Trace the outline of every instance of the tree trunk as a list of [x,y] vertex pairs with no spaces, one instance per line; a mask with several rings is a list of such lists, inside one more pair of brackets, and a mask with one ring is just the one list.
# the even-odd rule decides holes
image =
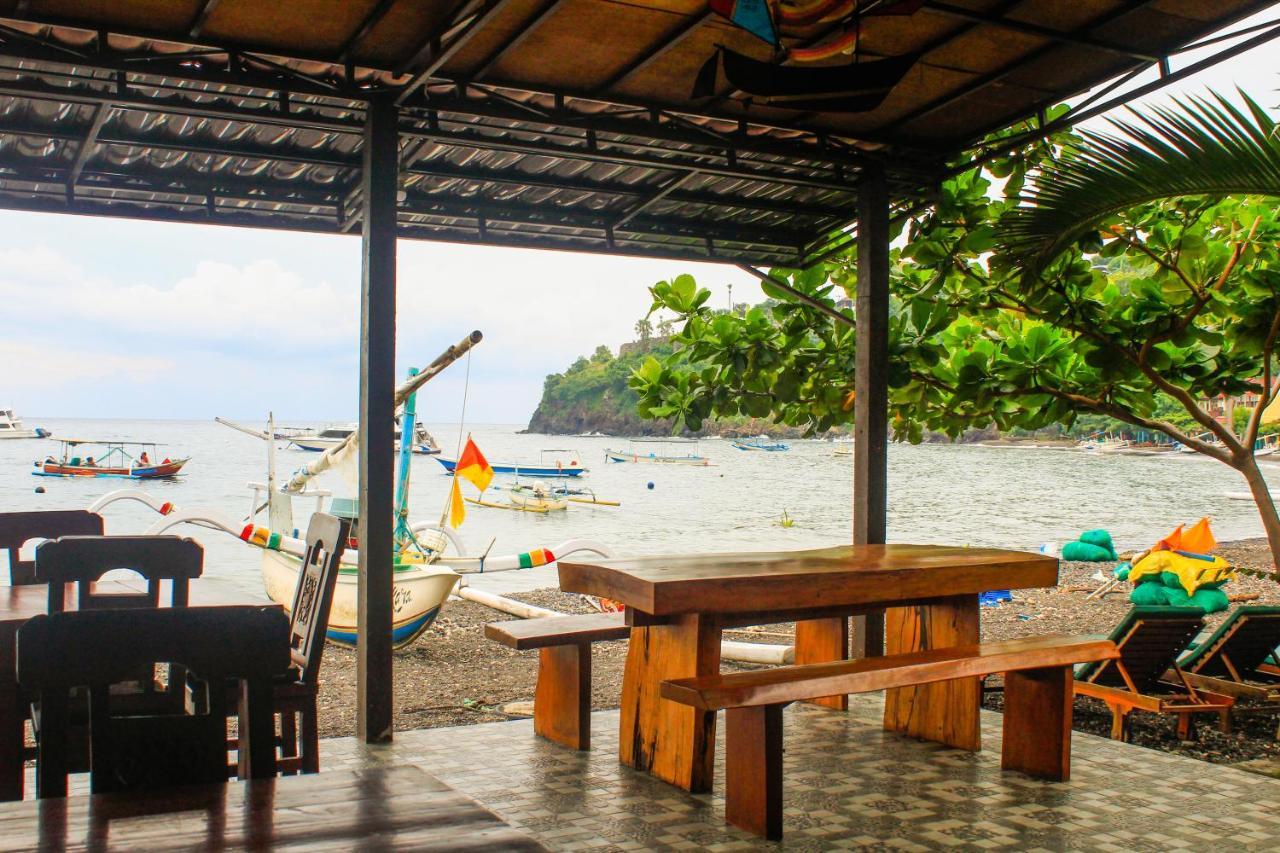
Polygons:
[[1232,465],[1242,473],[1248,484],[1262,521],[1273,557],[1273,567],[1280,580],[1280,518],[1266,482],[1251,451],[1249,451],[1239,465]]

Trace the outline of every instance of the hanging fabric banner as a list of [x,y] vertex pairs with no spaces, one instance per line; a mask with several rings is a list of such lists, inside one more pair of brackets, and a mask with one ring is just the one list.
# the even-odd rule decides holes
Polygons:
[[711,11],[727,19],[735,25],[751,33],[776,48],[779,44],[778,34],[768,0],[709,0],[708,4]]

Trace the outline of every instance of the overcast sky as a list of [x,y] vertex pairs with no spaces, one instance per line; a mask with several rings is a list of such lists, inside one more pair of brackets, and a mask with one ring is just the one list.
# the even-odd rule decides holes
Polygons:
[[[31,422],[43,417],[204,418],[220,415],[261,421],[269,408],[284,422],[351,419],[357,406],[359,238],[0,211],[0,408],[11,404]],[[648,311],[648,285],[681,272],[691,272],[725,304],[730,283],[735,303],[763,298],[755,281],[733,267],[561,253],[404,241],[399,242],[399,359],[402,366],[425,363],[473,328],[486,335],[472,358],[468,421],[522,423],[533,413],[544,378],[602,343],[615,348],[633,337],[634,323]],[[1172,92],[1245,89],[1269,108],[1276,103],[1278,41],[1241,55],[1173,87]],[[461,364],[429,385],[419,404],[428,420],[456,419],[465,372]],[[1273,10],[1242,25],[1280,19]],[[1195,60],[1174,61],[1175,70]]]

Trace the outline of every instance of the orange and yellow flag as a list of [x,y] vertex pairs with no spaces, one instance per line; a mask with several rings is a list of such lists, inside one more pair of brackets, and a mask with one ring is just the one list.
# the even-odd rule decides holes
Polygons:
[[449,523],[454,529],[458,528],[465,518],[465,506],[456,475],[452,481],[450,500],[449,517]]
[[456,465],[456,475],[466,479],[482,492],[490,485],[494,475],[493,469],[469,435],[468,440]]

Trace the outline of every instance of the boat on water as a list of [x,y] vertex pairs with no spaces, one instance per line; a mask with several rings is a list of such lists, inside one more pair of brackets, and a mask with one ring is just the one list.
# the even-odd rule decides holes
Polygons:
[[847,445],[845,446],[840,446],[835,448],[832,455],[839,457],[852,457],[854,454],[854,449],[852,445]]
[[[697,466],[711,466],[710,460],[701,454],[699,441],[695,439],[654,439],[638,438],[630,440],[628,450],[624,451],[605,449],[605,462],[614,463],[653,464],[671,464]],[[688,446],[692,449],[682,454],[672,449],[682,446]],[[646,446],[654,446],[652,450]]]
[[83,439],[59,439],[61,447],[58,457],[51,455],[44,460],[36,462],[33,474],[39,476],[144,479],[162,479],[176,477],[191,457],[170,458],[162,455],[159,449],[164,446],[153,442],[87,440]]
[[41,428],[26,428],[21,420],[15,413],[13,409],[0,409],[0,439],[31,439],[46,438],[50,436],[50,432]]
[[565,511],[568,507],[567,496],[558,494],[544,484],[539,483],[534,485],[518,485],[511,487],[508,491],[510,500],[514,505],[522,507],[533,507],[543,511]]
[[750,440],[734,439],[730,444],[739,451],[788,452],[791,445],[783,442],[774,442],[766,435],[762,434]]
[[[588,468],[580,464],[578,455],[566,450],[552,449],[542,451],[543,458],[537,462],[490,462],[489,464],[495,474],[504,474],[535,478],[550,478],[579,477],[588,472]],[[458,460],[436,455],[435,460],[440,463],[447,473],[453,474]],[[564,454],[571,453],[567,461],[560,459],[547,460],[547,454]]]
[[[311,452],[321,452],[339,446],[358,430],[358,425],[353,424],[331,426],[306,434],[298,434],[287,436],[290,446],[300,450]],[[433,455],[441,453],[435,440],[420,422],[415,426],[412,453],[423,455]],[[399,450],[399,437],[395,448]]]

